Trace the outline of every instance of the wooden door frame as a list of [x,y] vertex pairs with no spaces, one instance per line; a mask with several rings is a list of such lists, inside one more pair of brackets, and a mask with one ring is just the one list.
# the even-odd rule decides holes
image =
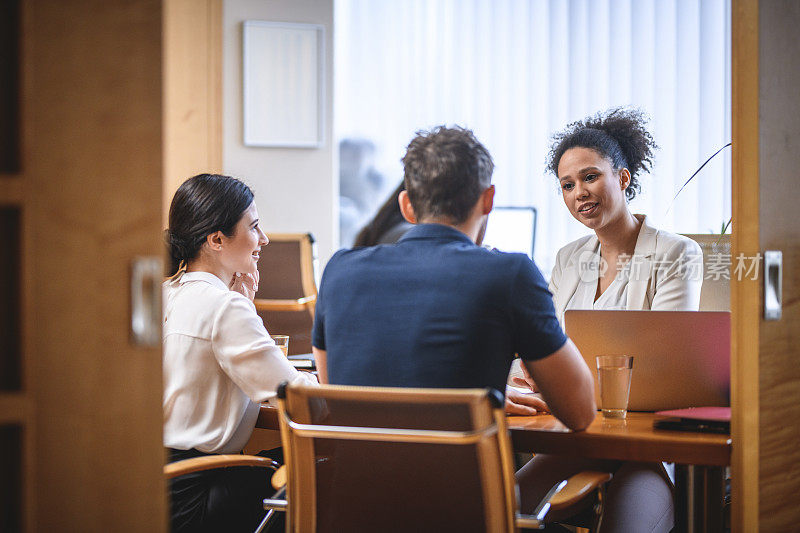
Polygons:
[[[738,280],[731,276],[731,352],[732,392],[732,530],[742,532],[759,531],[759,350],[760,308],[761,294],[759,281],[747,278]],[[731,13],[732,65],[732,239],[731,256],[733,260],[741,254],[747,258],[760,252],[759,232],[759,35],[758,0],[733,0]]]
[[[20,1],[20,172],[0,175],[0,204],[21,208],[21,390],[0,394],[0,423],[19,425],[22,431],[22,530],[31,532],[49,528],[107,530],[113,522],[117,530],[167,530],[167,498],[163,474],[160,347],[131,348],[128,336],[129,262],[134,255],[163,255],[164,247],[161,235],[162,194],[193,173],[221,170],[222,0],[138,0],[114,7],[97,0],[90,2]],[[123,197],[108,186],[119,182],[129,196]]]

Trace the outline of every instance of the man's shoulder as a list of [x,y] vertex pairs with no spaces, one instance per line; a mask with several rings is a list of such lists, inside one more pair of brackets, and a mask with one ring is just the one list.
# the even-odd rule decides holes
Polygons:
[[[426,252],[444,261],[458,261],[482,263],[489,265],[506,266],[533,262],[525,253],[505,252],[473,245],[466,245],[461,242],[444,242],[426,247]],[[330,260],[328,264],[377,263],[407,259],[412,260],[412,252],[419,249],[412,243],[407,242],[399,244],[378,245],[371,247],[338,250]]]
[[325,277],[348,277],[361,276],[366,273],[380,277],[385,267],[390,267],[393,272],[397,273],[398,268],[404,268],[407,274],[413,277],[413,272],[451,272],[455,269],[469,272],[478,278],[494,276],[508,278],[521,270],[536,269],[530,258],[524,254],[491,250],[472,245],[468,246],[458,242],[448,242],[425,247],[423,253],[412,243],[389,245],[381,245],[363,248],[344,249],[335,253],[328,262],[325,271]]
[[328,261],[326,267],[326,271],[342,268],[356,264],[369,264],[370,262],[383,261],[387,251],[391,250],[380,250],[378,249],[391,247],[394,245],[377,245],[379,246],[364,247],[346,248],[338,250]]
[[367,278],[375,279],[381,278],[387,266],[394,264],[403,259],[403,256],[399,256],[389,249],[395,245],[380,245],[371,247],[361,247],[349,249],[342,249],[336,252],[328,261],[323,272],[322,281],[323,286],[338,286],[342,283],[349,285],[355,280]]
[[516,278],[518,273],[522,271],[532,271],[537,270],[532,260],[525,253],[505,252],[494,249],[490,250],[484,249],[480,249],[473,254],[471,261],[474,261],[474,272],[494,277],[497,276],[509,282]]

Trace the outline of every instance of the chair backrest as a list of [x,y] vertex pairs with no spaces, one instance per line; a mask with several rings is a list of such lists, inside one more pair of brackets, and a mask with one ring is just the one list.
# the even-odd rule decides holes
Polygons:
[[502,394],[488,389],[408,389],[367,387],[282,385],[278,392],[283,447],[288,472],[287,495],[289,503],[288,523],[291,531],[514,531],[514,511],[518,502],[511,458],[511,445],[502,408]]
[[262,252],[258,267],[260,277],[259,286],[254,303],[270,334],[290,335],[289,354],[311,353],[311,332],[315,300],[317,293],[315,265],[316,261],[314,238],[310,233],[269,233],[268,236],[270,243]]
[[731,268],[731,243],[729,234],[686,234],[685,236],[697,242],[701,247],[703,254],[704,277],[700,297],[700,311],[730,311],[730,281],[732,273]]

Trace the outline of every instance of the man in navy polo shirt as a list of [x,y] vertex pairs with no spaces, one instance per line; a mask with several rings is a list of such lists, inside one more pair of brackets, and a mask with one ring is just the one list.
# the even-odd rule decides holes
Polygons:
[[484,249],[480,245],[496,191],[490,181],[494,166],[490,154],[468,129],[439,127],[429,132],[420,132],[411,142],[403,159],[406,190],[398,195],[403,216],[415,225],[397,244],[338,251],[327,264],[318,296],[312,343],[322,383],[380,386],[457,388],[492,387],[503,392],[511,362],[517,353],[547,403],[529,404],[548,409],[571,429],[584,429],[595,416],[593,379],[574,344],[564,336],[555,315],[551,295],[539,270],[527,256]]

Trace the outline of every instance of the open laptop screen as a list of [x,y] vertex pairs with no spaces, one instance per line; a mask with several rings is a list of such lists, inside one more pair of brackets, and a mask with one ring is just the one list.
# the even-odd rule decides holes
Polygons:
[[628,409],[632,411],[652,411],[707,406],[729,406],[730,376],[730,312],[598,310],[567,310],[565,314],[565,327],[567,335],[572,339],[595,377],[596,396],[599,403],[599,389],[596,379],[596,355],[630,355],[634,358]]
[[483,241],[484,245],[506,252],[517,252],[524,253],[533,259],[537,210],[533,207],[495,207],[489,215],[486,234]]

